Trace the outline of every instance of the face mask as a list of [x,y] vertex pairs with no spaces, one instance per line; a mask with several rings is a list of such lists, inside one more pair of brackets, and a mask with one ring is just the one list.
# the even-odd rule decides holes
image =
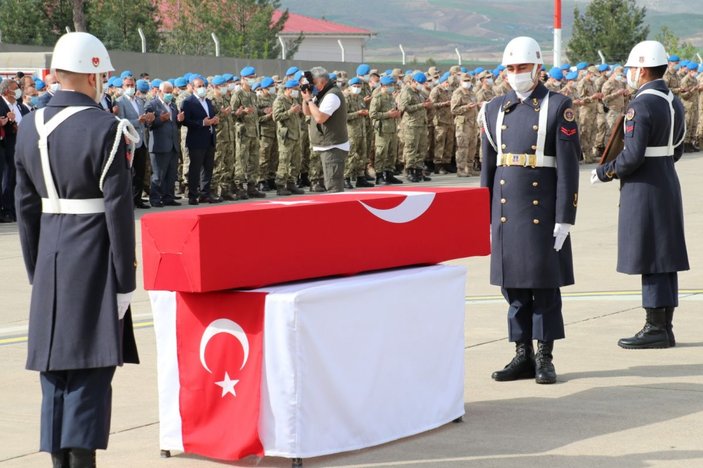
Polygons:
[[370,75],[366,74],[368,75],[363,75],[362,78],[364,81],[369,82],[370,76]]
[[235,89],[235,84],[233,83],[231,83],[227,85],[227,89],[230,91],[234,91]]
[[[61,89],[61,87],[60,83],[54,83],[50,85],[49,89],[50,89],[52,93],[54,93]],[[105,84],[106,83],[103,83],[103,87]]]
[[16,100],[20,100],[22,96],[22,90],[18,88],[14,92],[14,96]]
[[136,88],[124,88],[123,92],[126,96],[130,97],[134,96],[136,90],[134,89]]
[[246,80],[247,84],[251,87],[252,86],[256,83],[256,79],[252,78],[247,78]]
[[640,76],[640,71],[642,71],[638,68],[636,73],[634,77],[632,75],[633,68],[629,68],[627,71],[627,82],[629,86],[635,89],[638,89],[638,84]]
[[494,80],[491,78],[490,78],[486,80],[486,82],[488,85],[492,85],[494,84]]
[[361,93],[361,88],[359,87],[352,87],[351,90],[352,94],[353,94],[357,95]]
[[390,94],[394,92],[395,90],[396,89],[392,86],[390,86],[386,88],[386,92]]
[[290,94],[292,98],[298,98],[299,94],[299,91],[297,90],[292,90]]
[[508,81],[513,90],[519,93],[526,93],[530,91],[534,85],[533,77],[532,72],[516,73],[508,73]]
[[622,75],[617,75],[616,78],[617,81],[624,82],[626,81],[625,77]]
[[241,90],[241,85],[239,84],[235,84],[234,87],[234,91],[236,92],[240,90]]
[[167,103],[168,103],[172,102],[173,98],[173,94],[171,93],[164,93],[163,97],[163,101]]
[[200,87],[195,90],[196,91],[196,95],[200,98],[205,98],[205,97],[207,93],[207,88],[203,87]]
[[371,84],[371,87],[374,89],[378,88],[380,86],[380,82],[375,82]]
[[469,90],[472,86],[472,83],[467,81],[465,81],[461,83],[462,88]]

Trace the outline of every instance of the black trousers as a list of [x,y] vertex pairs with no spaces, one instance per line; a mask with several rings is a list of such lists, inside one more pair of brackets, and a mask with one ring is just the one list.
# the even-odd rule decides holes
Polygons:
[[16,182],[15,150],[14,145],[3,148],[5,149],[0,152],[1,161],[0,166],[3,168],[0,171],[1,175],[0,184],[2,188],[2,206],[0,207],[3,213],[14,218],[16,216],[15,211],[14,194]]
[[642,303],[644,308],[678,307],[678,276],[676,272],[668,273],[642,274]]
[[135,203],[141,202],[141,199],[144,188],[144,181],[146,170],[146,163],[149,156],[147,145],[143,144],[138,148],[136,148],[133,157],[132,167],[133,181],[132,180],[133,188],[133,195]]
[[116,367],[39,372],[42,392],[40,451],[55,452],[70,448],[80,448],[89,450],[106,449],[109,435],[111,415],[111,402],[112,396],[111,383]]
[[207,148],[188,148],[190,162],[188,176],[188,195],[189,199],[196,198],[200,196],[210,197],[211,186],[214,164],[215,146],[211,146]]
[[565,338],[565,333],[562,312],[562,300],[559,288],[539,289],[529,289],[501,288],[502,293],[509,305],[508,316],[509,340],[513,342],[521,342],[534,340],[545,341],[551,341]]
[[175,197],[175,184],[177,177],[178,155],[175,150],[170,152],[150,153],[152,171],[150,189],[150,201],[153,203],[174,201]]

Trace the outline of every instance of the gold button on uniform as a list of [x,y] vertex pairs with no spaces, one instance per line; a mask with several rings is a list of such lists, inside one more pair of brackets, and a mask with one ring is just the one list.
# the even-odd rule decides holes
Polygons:
[[501,184],[499,185],[505,185],[505,180],[501,179],[499,183]]
[[533,204],[534,206],[538,206],[540,204],[539,200],[533,200]]
[[501,128],[502,130],[506,130],[508,128],[507,125],[502,125]]
[[505,198],[501,198],[500,202],[502,203],[500,204],[504,204],[508,202],[507,201]]
[[506,144],[502,144],[501,147],[502,149],[506,149]]
[[501,223],[505,223],[507,220],[507,218],[505,217],[501,217],[500,219]]
[[538,125],[533,125],[533,127],[532,127],[534,131],[538,131],[539,128]]
[[533,219],[533,223],[536,225],[540,223],[539,219]]
[[535,180],[532,184],[533,187],[538,187],[539,185],[540,184],[536,181]]
[[532,150],[536,150],[537,148],[537,146],[535,145],[533,145],[531,146]]

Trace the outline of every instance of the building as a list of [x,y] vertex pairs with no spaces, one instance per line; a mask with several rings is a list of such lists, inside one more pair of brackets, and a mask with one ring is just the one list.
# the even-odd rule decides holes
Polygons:
[[[279,35],[279,40],[286,44],[295,40],[302,34],[304,38],[293,59],[304,61],[329,61],[364,62],[364,49],[366,42],[376,34],[368,30],[341,24],[322,19],[314,18],[289,12],[289,17]],[[271,18],[274,23],[280,19],[283,12],[276,10]],[[287,58],[284,50],[283,59]]]

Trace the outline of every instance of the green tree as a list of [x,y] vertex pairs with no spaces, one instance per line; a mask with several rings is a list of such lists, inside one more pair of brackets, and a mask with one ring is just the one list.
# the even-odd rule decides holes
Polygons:
[[572,37],[567,46],[567,56],[571,62],[587,61],[596,63],[599,59],[597,51],[601,50],[609,62],[620,62],[626,60],[632,47],[647,38],[650,29],[644,22],[646,14],[646,7],[638,7],[636,0],[593,0],[582,14],[577,6],[574,10],[574,21]]
[[0,0],[0,31],[2,35],[2,41],[8,43],[53,46],[58,38],[65,33],[65,27],[73,27],[72,0]]
[[161,21],[157,14],[158,9],[156,3],[152,0],[112,0],[100,1],[92,0],[87,3],[86,14],[88,31],[100,38],[108,49],[113,49],[131,51],[141,51],[141,41],[137,28],[141,27],[145,35],[148,52],[157,52],[161,46],[161,35],[159,31]]
[[[166,16],[175,20],[169,32],[165,34],[163,51],[180,54],[209,55],[214,54],[214,45],[210,34],[214,32],[219,40],[222,55],[237,57],[262,59],[269,58],[276,58],[280,56],[280,46],[277,37],[288,18],[287,9],[275,24],[272,20],[274,11],[280,7],[280,0],[167,0]],[[302,36],[287,44],[287,58],[292,58],[302,40]]]
[[663,44],[668,54],[674,54],[680,56],[682,59],[697,60],[696,54],[698,50],[692,43],[682,40],[667,26],[662,26],[659,32],[655,37],[655,39]]

